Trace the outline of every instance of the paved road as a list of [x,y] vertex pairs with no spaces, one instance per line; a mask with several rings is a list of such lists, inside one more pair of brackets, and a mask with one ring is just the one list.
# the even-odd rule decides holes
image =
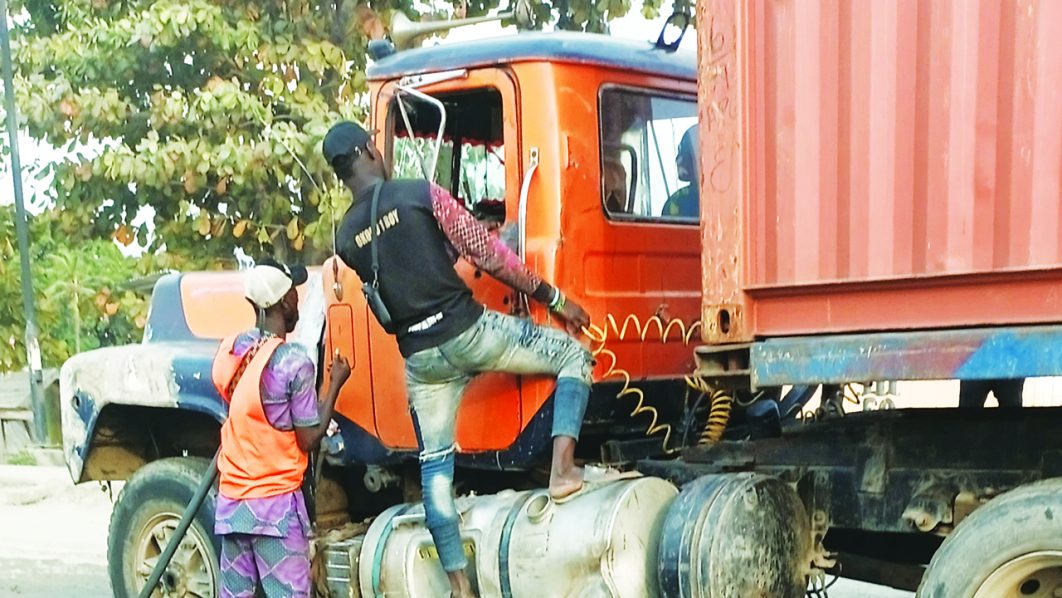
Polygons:
[[[94,483],[72,486],[62,468],[17,468],[0,465],[0,596],[24,598],[50,598],[70,596],[101,598],[111,596],[106,567],[106,532],[111,510],[109,497]],[[913,594],[841,579],[829,592],[830,598],[910,598]]]
[[111,502],[96,484],[72,485],[64,469],[1,466],[0,471],[0,596],[47,598],[70,596],[103,597],[112,595],[106,573],[106,531],[111,509]]

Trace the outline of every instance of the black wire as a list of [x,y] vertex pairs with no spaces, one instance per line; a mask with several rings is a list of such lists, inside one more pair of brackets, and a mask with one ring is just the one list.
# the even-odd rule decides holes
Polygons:
[[702,401],[707,397],[707,393],[701,392],[690,411],[686,420],[682,437],[682,445],[683,447],[687,446],[688,435],[693,424],[696,420],[696,416],[697,410],[700,406]]

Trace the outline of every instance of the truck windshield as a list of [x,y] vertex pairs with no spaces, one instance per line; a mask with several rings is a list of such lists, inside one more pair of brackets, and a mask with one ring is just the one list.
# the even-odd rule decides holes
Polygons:
[[[505,178],[502,100],[500,93],[494,89],[481,89],[472,91],[437,96],[446,106],[447,122],[435,174],[435,182],[447,189],[481,220],[502,223],[505,216]],[[439,117],[437,108],[407,100],[406,106],[413,130],[411,135],[407,130],[396,105],[392,105],[388,118],[392,136],[391,148],[393,176],[397,178],[423,178],[418,161],[422,155],[428,154],[438,131]]]
[[602,203],[610,218],[696,223],[699,216],[697,123],[695,99],[664,95],[646,91],[612,87],[602,90],[599,107],[601,140]]

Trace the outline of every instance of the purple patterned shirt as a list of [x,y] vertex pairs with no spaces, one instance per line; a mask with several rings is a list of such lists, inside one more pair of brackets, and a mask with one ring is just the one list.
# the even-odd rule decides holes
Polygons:
[[[287,431],[296,427],[313,427],[320,423],[315,386],[315,371],[313,363],[298,345],[285,343],[277,348],[263,372],[261,380],[261,393],[264,413],[269,423],[279,430]],[[219,535],[237,533],[281,537],[287,536],[291,522],[298,521],[305,533],[310,530],[310,522],[302,492],[298,490],[291,493],[265,498],[239,500],[217,495],[215,518],[215,533]],[[243,356],[263,334],[254,328],[238,336],[234,344],[234,354]]]

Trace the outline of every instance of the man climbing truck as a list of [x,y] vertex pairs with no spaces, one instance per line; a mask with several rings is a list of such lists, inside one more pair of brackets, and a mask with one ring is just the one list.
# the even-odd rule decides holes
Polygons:
[[592,364],[589,352],[564,332],[489,310],[474,301],[470,290],[453,269],[454,252],[516,290],[547,306],[575,335],[590,322],[585,310],[533,273],[444,189],[422,180],[387,180],[385,163],[365,129],[352,122],[337,123],[323,139],[323,155],[355,197],[339,229],[339,253],[358,273],[368,298],[378,322],[396,336],[405,362],[406,388],[420,451],[421,480],[426,520],[455,598],[472,597],[453,497],[454,457],[454,423],[464,390],[473,377],[485,372],[557,375],[552,431],[553,455],[549,481],[549,496],[562,501],[582,488],[583,472],[574,462],[575,445],[589,398]]
[[[575,459],[614,465],[642,475],[591,488],[560,504],[547,492],[553,414],[558,407],[552,378],[487,374],[470,382],[454,421],[456,513],[469,582],[480,596],[802,596],[830,572],[913,590],[932,598],[1050,596],[1062,590],[1062,408],[866,410],[815,420],[803,408],[822,385],[838,386],[849,405],[860,401],[862,382],[934,379],[996,380],[1062,375],[1062,258],[1056,241],[1062,179],[1062,115],[1051,108],[1062,87],[1062,9],[1056,2],[877,3],[711,0],[698,7],[698,63],[665,43],[637,44],[589,34],[541,33],[380,54],[368,73],[375,147],[400,178],[429,177],[500,236],[526,265],[585,306],[596,365]],[[250,327],[238,274],[189,274],[164,277],[156,288],[145,343],[77,355],[63,367],[64,447],[75,481],[128,479],[116,505],[108,541],[110,570],[117,596],[135,595],[170,535],[216,445],[224,411],[207,369],[220,338]],[[332,258],[302,286],[301,322],[289,341],[305,343],[324,378],[336,352],[351,364],[351,376],[335,403],[338,433],[326,439],[316,503],[316,591],[327,596],[437,596],[451,588],[426,522],[417,470],[420,447],[408,406],[402,353],[370,312],[357,274]],[[213,595],[218,587],[210,504],[200,511],[161,582],[165,595]],[[661,214],[680,183],[674,164],[681,135],[698,125],[701,224]],[[457,273],[486,308],[547,324],[549,310],[459,260]],[[414,35],[449,25],[415,25]]]

